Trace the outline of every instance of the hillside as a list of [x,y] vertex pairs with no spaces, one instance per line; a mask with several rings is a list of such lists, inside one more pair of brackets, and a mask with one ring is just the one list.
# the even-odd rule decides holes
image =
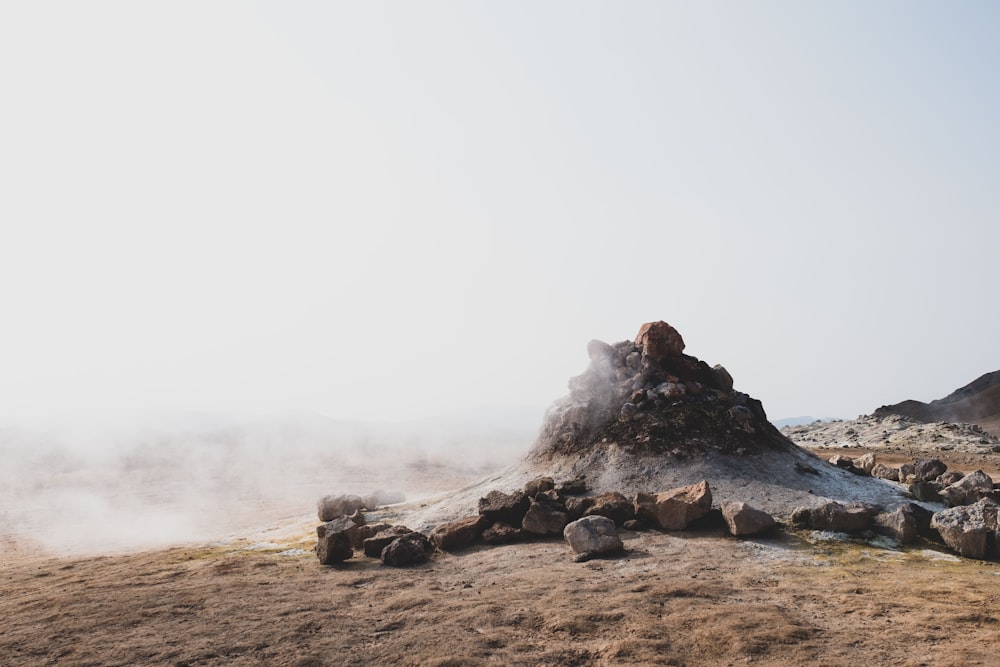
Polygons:
[[873,416],[880,417],[898,415],[922,422],[947,422],[976,424],[993,435],[1000,437],[1000,370],[983,375],[972,382],[954,391],[946,397],[926,403],[915,400],[906,400],[896,404],[883,406],[874,411]]

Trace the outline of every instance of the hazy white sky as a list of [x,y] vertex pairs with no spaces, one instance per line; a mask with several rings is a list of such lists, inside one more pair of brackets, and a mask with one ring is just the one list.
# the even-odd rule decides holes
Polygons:
[[480,405],[547,405],[587,363],[586,341],[630,339],[643,321],[665,319],[682,331],[691,354],[729,367],[739,388],[761,399],[773,419],[802,414],[851,417],[908,397],[930,400],[1000,366],[1000,268],[1000,5],[989,2],[260,2],[9,2],[0,6],[0,410],[6,418],[57,411],[228,410],[259,412],[312,409],[340,418],[406,418]]

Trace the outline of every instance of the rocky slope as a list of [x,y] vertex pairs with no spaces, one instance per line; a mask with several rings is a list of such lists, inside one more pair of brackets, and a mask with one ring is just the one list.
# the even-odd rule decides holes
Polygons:
[[896,452],[915,457],[919,455],[935,455],[942,452],[989,453],[1000,451],[1000,440],[977,424],[939,422],[927,423],[905,416],[890,414],[885,416],[863,415],[854,420],[822,422],[818,421],[811,424],[785,427],[781,432],[799,446],[812,449],[821,448],[849,449],[854,448],[879,452]]
[[886,417],[892,415],[898,415],[922,422],[965,422],[979,425],[995,436],[1000,437],[1000,370],[983,375],[967,385],[956,390],[947,396],[927,403],[914,400],[908,400],[892,405],[881,406],[873,414],[877,417]]

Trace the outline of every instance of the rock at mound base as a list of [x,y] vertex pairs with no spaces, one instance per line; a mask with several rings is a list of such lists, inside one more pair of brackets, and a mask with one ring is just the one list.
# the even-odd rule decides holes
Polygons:
[[770,531],[775,528],[776,522],[769,513],[752,507],[742,502],[724,502],[721,506],[721,512],[730,533],[735,536],[747,536],[760,534]]
[[950,508],[934,514],[930,525],[937,530],[946,544],[957,553],[970,558],[985,559],[990,552],[992,543],[994,552],[998,531],[998,513],[1000,506],[988,499],[982,499],[974,504]]
[[656,494],[638,493],[635,500],[635,513],[637,518],[646,519],[663,530],[683,530],[691,523],[709,512],[712,502],[712,495],[707,481],[703,480],[699,483]]
[[594,515],[582,518],[567,525],[563,532],[565,538],[574,552],[586,558],[619,553],[625,548],[617,533],[614,522],[606,517]]
[[500,522],[519,527],[530,504],[530,500],[524,492],[518,491],[511,493],[505,493],[495,489],[479,500],[478,507],[479,513],[491,522]]
[[420,533],[413,533],[395,539],[382,550],[380,557],[383,564],[395,567],[402,567],[422,563],[427,561],[431,552],[433,551],[433,547],[428,539]]
[[489,522],[484,516],[478,515],[439,526],[432,532],[430,538],[437,547],[443,551],[456,551],[470,546],[477,541]]

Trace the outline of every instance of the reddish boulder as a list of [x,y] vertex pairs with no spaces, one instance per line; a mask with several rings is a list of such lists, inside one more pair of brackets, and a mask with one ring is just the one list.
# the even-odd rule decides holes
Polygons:
[[635,345],[641,350],[643,358],[656,362],[660,362],[668,357],[681,355],[686,345],[678,331],[664,321],[642,324],[635,340]]
[[697,484],[682,487],[665,492],[653,494],[638,493],[635,500],[635,512],[637,518],[650,520],[653,524],[664,530],[683,530],[692,522],[707,514],[711,508],[712,498],[707,481],[703,481]]

